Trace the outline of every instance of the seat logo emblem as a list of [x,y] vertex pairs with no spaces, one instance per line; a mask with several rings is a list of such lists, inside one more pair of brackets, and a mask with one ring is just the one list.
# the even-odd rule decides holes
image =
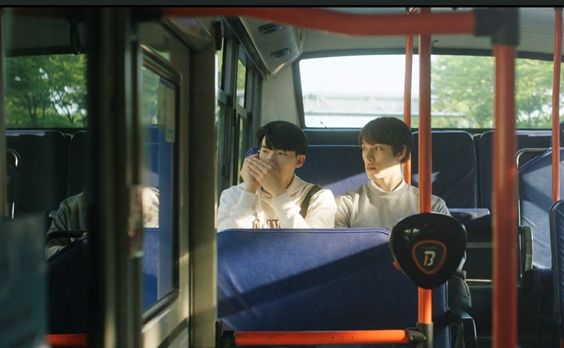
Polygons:
[[435,274],[441,270],[446,260],[447,254],[447,249],[444,243],[437,240],[423,240],[414,244],[412,248],[412,258],[417,268],[422,272],[429,275]]

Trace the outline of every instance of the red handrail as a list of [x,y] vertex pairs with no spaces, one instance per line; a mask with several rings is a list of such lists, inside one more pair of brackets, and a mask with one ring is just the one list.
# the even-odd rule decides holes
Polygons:
[[259,331],[235,332],[234,335],[236,346],[279,345],[298,345],[329,344],[333,345],[342,344],[405,344],[409,342],[409,336],[407,330],[355,330],[351,331],[285,331]]
[[[431,146],[431,58],[431,39],[429,34],[421,34],[419,37],[419,57],[420,65],[419,94],[419,151],[419,208],[420,212],[431,212],[431,165],[432,161]],[[432,322],[432,290],[419,288],[418,291],[418,322],[426,324]],[[420,16],[426,16],[431,10],[427,8],[422,8]]]
[[[404,121],[410,129],[411,127],[411,99],[412,77],[412,70],[413,48],[413,35],[407,35],[406,38],[405,61],[405,68],[404,91]],[[404,175],[405,179],[408,184],[411,184],[411,177],[412,173],[411,162],[411,156],[405,164],[404,169],[405,174]]]
[[508,45],[495,45],[494,50],[496,70],[495,117],[495,125],[493,147],[493,212],[492,216],[493,228],[493,320],[493,347],[517,347],[517,289],[516,285],[517,273],[517,255],[515,247],[517,226],[516,201],[516,164],[514,159],[515,149],[515,109],[514,90],[515,68],[515,47]]
[[88,334],[48,334],[47,337],[47,341],[49,345],[53,348],[83,348],[88,347]]
[[559,104],[561,63],[562,47],[562,8],[555,8],[555,33],[554,37],[553,78],[552,109],[552,192],[552,199],[554,203],[560,199],[560,135]]
[[425,33],[430,34],[451,34],[474,33],[475,25],[475,17],[474,12],[439,13],[420,15],[415,22],[412,16],[406,14],[390,15],[368,15],[350,14],[329,10],[313,8],[269,7],[172,7],[161,9],[161,15],[171,17],[221,16],[246,16],[260,18],[307,28],[352,35],[400,35]]

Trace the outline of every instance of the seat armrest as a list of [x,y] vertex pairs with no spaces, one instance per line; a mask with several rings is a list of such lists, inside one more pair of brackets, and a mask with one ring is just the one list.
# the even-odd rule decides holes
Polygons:
[[521,261],[520,264],[521,270],[520,274],[521,278],[524,273],[533,269],[533,263],[532,265],[533,255],[533,237],[531,227],[527,226],[520,226],[518,230],[519,231],[520,257]]
[[453,347],[458,348],[458,347],[471,348],[477,348],[477,336],[475,322],[473,318],[466,311],[455,309],[457,310],[452,309],[448,311],[448,321],[451,327],[454,328],[453,333]]

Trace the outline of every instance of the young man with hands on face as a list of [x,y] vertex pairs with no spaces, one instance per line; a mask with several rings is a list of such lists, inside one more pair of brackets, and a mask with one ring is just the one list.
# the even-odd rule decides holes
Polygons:
[[246,158],[240,173],[243,182],[222,192],[218,209],[216,225],[218,231],[230,228],[334,228],[334,219],[336,211],[336,205],[331,191],[304,181],[294,174],[295,169],[302,167],[306,159],[307,139],[302,130],[294,124],[283,121],[273,121],[263,126],[257,133],[258,144],[260,148],[259,152]]

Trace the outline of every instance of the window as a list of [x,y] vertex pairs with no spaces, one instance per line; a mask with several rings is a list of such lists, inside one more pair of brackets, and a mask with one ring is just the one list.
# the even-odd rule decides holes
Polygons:
[[[405,55],[364,55],[303,59],[299,64],[301,82],[304,118],[306,127],[344,127],[359,128],[373,118],[387,116],[403,118],[403,112]],[[431,102],[432,128],[493,128],[494,92],[494,58],[484,56],[462,56],[434,55],[431,60],[432,88]],[[551,120],[552,62],[528,59],[517,59],[516,72],[516,98],[517,116],[516,122],[518,128],[549,128]],[[418,123],[419,72],[418,59],[415,55],[413,61],[411,106],[412,112],[412,127],[417,127]]]
[[155,303],[169,294],[177,287],[177,261],[176,252],[177,244],[175,234],[176,225],[175,192],[176,133],[177,101],[177,86],[175,81],[161,75],[144,65],[142,70],[141,115],[144,138],[143,147],[143,181],[142,194],[144,235],[143,276],[143,309],[148,311]]
[[[221,50],[217,51],[216,55],[217,71],[217,86],[220,86],[220,88],[224,88],[224,84],[223,67],[224,63],[223,50],[222,48]],[[224,48],[225,46],[225,41],[226,40],[222,39],[222,46],[220,47]]]
[[[493,128],[494,88],[494,59],[490,57],[464,56],[434,56],[432,62],[433,90],[432,94],[434,112],[440,113],[461,114],[457,121],[453,119],[438,125],[440,127]],[[516,128],[550,128],[552,116],[551,106],[552,90],[553,62],[529,59],[516,59]]]
[[247,75],[246,70],[246,68],[242,61],[239,58],[237,66],[237,82],[236,91],[237,103],[241,106],[245,107],[245,99],[246,79]]
[[218,177],[217,194],[240,181],[239,172],[244,160],[244,153],[254,144],[253,131],[260,122],[254,115],[258,113],[259,106],[261,75],[248,56],[248,54],[228,28],[225,28],[225,35],[221,53],[217,53],[218,61],[221,71],[217,76],[216,86],[218,86],[217,95],[216,116],[218,147],[217,157],[218,161]]
[[10,57],[6,59],[6,128],[86,128],[86,55],[62,54],[60,55],[46,55]]

